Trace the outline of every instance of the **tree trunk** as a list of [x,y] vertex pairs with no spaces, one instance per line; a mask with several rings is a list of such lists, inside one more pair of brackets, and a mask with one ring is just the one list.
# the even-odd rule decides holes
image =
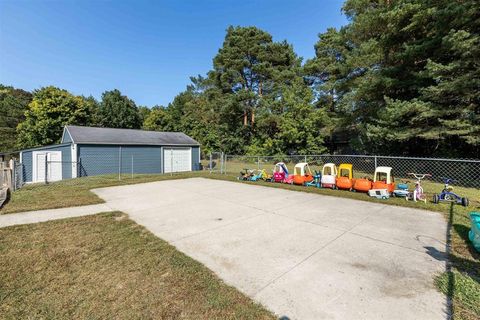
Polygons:
[[[255,122],[255,106],[253,107],[252,108],[251,121],[252,125],[252,127]],[[260,80],[258,88],[258,93],[260,100],[262,97],[262,83]]]
[[243,121],[243,125],[246,126],[248,121],[247,118],[247,112],[245,108],[244,112]]

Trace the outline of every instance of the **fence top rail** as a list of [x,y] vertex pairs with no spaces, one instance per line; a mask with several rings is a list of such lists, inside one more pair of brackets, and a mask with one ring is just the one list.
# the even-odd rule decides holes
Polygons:
[[273,158],[304,157],[340,157],[363,158],[370,158],[396,159],[409,160],[432,161],[465,162],[476,163],[480,163],[480,159],[473,159],[451,158],[439,158],[417,157],[389,156],[377,155],[355,155],[333,154],[328,154],[318,155],[315,154],[311,155],[285,155],[267,156],[243,155],[225,155],[226,159],[231,158],[254,158],[252,159],[261,158]]

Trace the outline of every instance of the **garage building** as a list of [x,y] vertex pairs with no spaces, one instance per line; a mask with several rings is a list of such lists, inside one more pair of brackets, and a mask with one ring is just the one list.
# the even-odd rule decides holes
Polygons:
[[65,126],[60,144],[29,149],[20,151],[20,161],[22,165],[24,182],[35,182],[55,181],[86,176],[113,174],[148,174],[192,171],[200,169],[200,147],[198,142],[181,132],[162,132],[127,129],[120,129],[74,126]]

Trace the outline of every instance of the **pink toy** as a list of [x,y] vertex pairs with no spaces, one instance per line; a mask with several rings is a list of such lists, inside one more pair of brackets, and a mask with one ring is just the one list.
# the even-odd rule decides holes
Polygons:
[[409,193],[406,198],[408,200],[413,200],[415,203],[418,199],[418,201],[422,201],[425,203],[427,202],[425,193],[424,192],[423,188],[421,185],[421,180],[422,180],[427,177],[431,177],[431,175],[430,174],[426,174],[408,173],[409,175],[414,176],[417,180],[415,183],[415,187],[414,191]]
[[275,165],[273,171],[273,177],[272,181],[275,182],[279,183],[286,182],[286,181],[289,177],[288,172],[288,170],[285,164],[286,163],[280,162],[276,164]]

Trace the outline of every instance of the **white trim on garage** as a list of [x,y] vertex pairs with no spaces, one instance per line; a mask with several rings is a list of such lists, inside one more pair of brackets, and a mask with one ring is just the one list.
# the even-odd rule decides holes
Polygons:
[[77,178],[78,172],[77,166],[78,152],[77,144],[72,143],[71,148],[71,174],[72,178]]

